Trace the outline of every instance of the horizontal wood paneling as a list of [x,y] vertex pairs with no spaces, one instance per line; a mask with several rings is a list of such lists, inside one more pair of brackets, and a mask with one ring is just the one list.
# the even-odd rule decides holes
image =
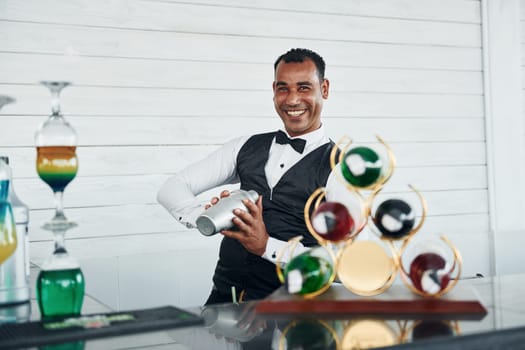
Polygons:
[[[152,254],[164,251],[188,251],[201,249],[209,251],[218,252],[218,246],[221,236],[205,237],[195,230],[187,230],[179,232],[167,232],[157,233],[153,232],[146,235],[124,236],[108,236],[104,237],[96,236],[93,239],[88,236],[74,239],[68,237],[73,235],[76,230],[72,230],[66,236],[67,243],[66,244],[72,255],[79,259],[92,258],[104,258],[139,254]],[[52,251],[52,235],[47,231],[49,239],[33,242],[31,256],[34,257],[36,262],[41,262],[48,257]]]
[[[101,205],[105,206],[109,205],[155,203],[157,191],[168,177],[164,175],[122,175],[120,176],[112,176],[78,177],[68,185],[65,195],[65,205],[71,207],[87,207]],[[397,169],[385,188],[389,192],[399,192],[408,191],[407,185],[411,184],[422,191],[434,191],[486,189],[486,170],[484,166],[459,166],[457,167],[441,167],[403,168]],[[16,188],[21,198],[27,198],[26,202],[32,209],[53,208],[53,200],[51,191],[45,183],[37,178],[17,179]]]
[[275,61],[276,52],[283,52],[292,47],[310,47],[323,55],[329,68],[339,66],[370,67],[383,67],[417,69],[429,69],[481,71],[481,59],[480,48],[452,47],[425,45],[407,45],[390,43],[336,42],[303,39],[269,38],[259,38],[255,40],[249,37],[133,30],[133,29],[98,28],[70,25],[15,22],[0,21],[0,40],[2,44],[1,51],[16,53],[37,53],[67,55],[72,61],[75,56],[117,57],[133,59],[172,60],[185,60],[203,63],[210,62],[262,63],[267,65]]
[[[31,84],[52,77],[60,80],[73,81],[80,86],[96,85],[103,86],[182,89],[241,90],[247,91],[260,90],[269,90],[271,87],[267,79],[273,74],[270,62],[262,64],[240,63],[209,63],[203,66],[202,62],[188,61],[160,61],[99,57],[95,58],[41,55],[31,54],[0,54],[0,64],[6,72],[2,79],[5,83],[16,84]],[[326,75],[330,79],[332,92],[384,92],[430,94],[444,93],[449,94],[482,94],[482,72],[462,71],[437,71],[405,69],[362,68],[333,67]],[[240,81],[230,79],[232,70],[246,78]]]
[[[247,2],[240,0],[222,0],[219,5],[215,0],[199,0],[194,3],[205,4],[218,7],[236,7],[258,9],[273,9],[285,10],[295,12],[305,12],[324,13],[342,15],[381,17],[389,17],[407,19],[420,19],[442,21],[455,21],[469,23],[480,23],[479,13],[480,9],[479,1],[435,0],[421,0],[417,2],[402,0],[368,0],[365,2],[359,2],[332,0],[326,0],[322,3],[318,2],[306,2],[299,0],[293,0],[284,2],[277,0],[258,0]],[[153,2],[177,3],[182,1],[176,0],[146,0]]]
[[525,112],[525,0],[520,0],[519,3],[520,12],[519,16],[520,20],[520,40],[521,46],[520,44],[521,57],[520,55],[521,63],[521,74],[522,80],[521,78],[522,84],[521,82],[522,90],[522,112]]
[[[179,118],[149,117],[146,124],[143,117],[70,117],[71,123],[79,134],[79,145],[142,145],[146,144],[165,145],[221,144],[237,136],[259,132],[270,131],[280,127],[280,123],[277,117],[260,118],[210,117],[187,117]],[[357,118],[325,118],[325,125],[329,135],[336,141],[345,135],[355,135],[355,142],[369,142],[375,140],[374,134],[379,135],[389,142],[443,142],[480,141],[484,140],[484,126],[483,119],[454,119],[454,128],[444,127],[443,119]],[[33,135],[45,117],[1,117],[0,121],[10,122],[10,127],[0,129],[0,146],[30,146],[34,144]],[[11,123],[21,118],[25,119],[25,123]],[[198,124],[199,128],[194,127]]]
[[[52,1],[35,0],[21,4],[14,0],[4,3],[2,19],[50,23],[80,24],[88,26],[103,26],[125,28],[196,33],[210,33],[226,35],[238,35],[258,37],[280,37],[325,40],[388,42],[412,44],[428,44],[450,46],[481,47],[481,33],[479,24],[424,21],[369,17],[346,16],[312,13],[283,12],[280,16],[273,10],[226,7],[215,7],[186,3],[170,3],[130,1],[126,3],[109,3],[102,0],[93,1],[87,9],[81,0],[70,1],[62,6],[54,6]],[[324,25],[306,26],[303,23],[320,23]],[[286,18],[287,26],[283,27],[282,18]],[[51,7],[54,11],[45,11]]]
[[[85,264],[91,279],[112,281],[111,288],[93,285],[93,293],[112,305],[141,305],[142,292],[126,293],[139,279],[147,281],[159,291],[153,298],[189,306],[200,302],[191,290],[208,290],[220,237],[205,238],[195,230],[187,230],[154,201],[158,189],[168,175],[207,155],[232,137],[275,129],[282,126],[272,104],[273,63],[277,56],[292,47],[309,47],[319,52],[327,62],[326,76],[331,80],[330,98],[325,103],[322,120],[330,137],[336,141],[345,134],[353,138],[355,142],[377,144],[376,133],[390,143],[399,165],[380,198],[396,196],[412,202],[416,196],[405,187],[410,182],[422,191],[429,204],[429,215],[422,234],[446,233],[465,251],[466,271],[488,271],[488,212],[482,66],[480,1],[424,0],[277,1],[205,0],[191,2],[171,0],[88,1],[8,0],[0,2],[0,93],[14,96],[18,101],[0,111],[0,153],[10,155],[17,193],[31,208],[31,259],[38,264],[51,253],[52,235],[39,227],[52,216],[52,193],[36,175],[33,134],[49,113],[50,94],[36,82],[43,79],[67,79],[75,83],[62,93],[62,110],[79,134],[80,171],[65,193],[66,214],[80,225],[67,233],[68,249]],[[195,281],[188,281],[180,264],[185,256],[193,258]],[[213,190],[203,195],[206,199],[217,192]],[[108,273],[100,271],[107,262]],[[471,241],[479,243],[472,250]]]
[[[189,230],[184,226],[175,221],[165,209],[158,205],[126,205],[110,207],[74,208],[68,208],[66,214],[80,226],[67,232],[66,239],[80,239],[95,238],[108,239],[119,236],[153,236],[157,234],[166,234],[181,235],[190,237],[198,237],[196,241],[187,247],[185,241],[170,248],[183,250],[189,247],[199,247],[202,242],[200,237],[205,238],[196,230]],[[488,220],[486,209],[481,207],[474,208],[470,207],[460,213],[448,213],[443,210],[436,209],[431,202],[429,206],[428,216],[423,228],[425,232],[441,232],[458,234],[468,232],[472,233],[488,231]],[[50,241],[54,238],[51,233],[40,228],[41,224],[52,218],[52,210],[37,210],[32,212],[32,217],[30,234],[32,242],[43,241]],[[464,191],[460,194],[468,196],[468,200],[478,200],[484,196],[477,191]],[[419,211],[419,207],[412,194],[406,194],[405,198]],[[444,193],[443,197],[454,200],[459,196]],[[424,194],[427,199],[437,198],[428,195]],[[107,252],[99,252],[98,254],[107,254]],[[160,239],[159,248],[163,244]]]
[[[273,107],[271,86],[269,81],[268,89],[259,91],[199,89],[182,89],[96,87],[74,86],[66,88],[62,95],[62,111],[67,116],[83,115],[92,116],[177,116],[225,116],[246,118],[265,116],[275,119],[275,112]],[[332,92],[325,105],[325,117],[351,117],[356,116],[387,117],[430,117],[479,118],[483,116],[483,101],[481,95],[431,94],[403,93],[359,93],[336,91]],[[50,100],[49,93],[35,81],[35,85],[5,85],[1,88],[7,94],[15,97],[17,102],[4,107],[1,114],[30,115],[48,115]],[[215,108],[202,108],[202,103]]]
[[[123,205],[116,206],[85,208],[66,208],[66,215],[72,220],[78,223],[78,227],[71,230],[67,233],[67,240],[85,240],[89,238],[103,240],[110,242],[123,242],[122,240],[112,241],[113,237],[127,237],[134,240],[140,238],[156,240],[154,249],[181,250],[204,248],[208,242],[201,240],[206,238],[195,230],[188,230],[179,224],[158,205]],[[474,233],[482,233],[488,231],[487,213],[488,209],[486,205],[487,197],[486,191],[480,190],[464,191],[422,192],[428,204],[428,219],[422,230],[428,232],[443,232],[449,234]],[[52,217],[53,210],[38,210],[32,212],[31,217],[30,235],[32,242],[52,241],[52,236],[50,232],[42,230],[39,226]],[[125,245],[119,248],[92,250],[92,246],[80,255],[97,256],[118,256],[122,254],[132,254],[135,246]],[[394,195],[390,194],[378,196],[378,201],[388,198],[401,198],[409,201],[414,201],[414,193],[398,193]],[[195,240],[190,243],[178,240],[180,236]],[[157,240],[158,234],[165,238],[169,237],[170,241]],[[139,247],[137,251],[142,251]]]
[[[91,176],[172,173],[195,161],[203,158],[220,146],[194,145],[163,145],[161,146],[105,146],[83,147],[76,148],[80,164],[80,172],[78,176]],[[446,142],[440,143],[431,142],[427,143],[389,143],[397,160],[397,167],[468,166],[477,166],[485,164],[485,144],[481,142]],[[36,159],[36,150],[31,146],[20,148],[0,147],[0,154],[9,156],[15,179],[23,177],[36,177],[35,163]],[[368,146],[377,145],[368,142]]]

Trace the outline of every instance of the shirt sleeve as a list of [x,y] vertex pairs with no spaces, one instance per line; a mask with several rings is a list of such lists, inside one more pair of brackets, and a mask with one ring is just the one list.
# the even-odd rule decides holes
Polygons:
[[180,222],[190,228],[196,227],[195,223],[198,216],[204,211],[204,207],[210,200],[209,198],[203,199],[197,197],[200,193],[219,186],[238,182],[236,167],[237,155],[241,147],[249,137],[239,137],[228,142],[205,158],[197,162],[190,165],[169,178],[166,181],[160,189],[157,195],[157,200],[162,206],[166,208],[171,215]]

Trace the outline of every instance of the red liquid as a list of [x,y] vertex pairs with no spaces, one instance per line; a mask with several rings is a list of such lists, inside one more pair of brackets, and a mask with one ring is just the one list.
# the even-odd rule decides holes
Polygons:
[[336,202],[323,202],[316,210],[312,218],[312,225],[316,233],[325,239],[332,241],[341,241],[348,237],[354,228],[354,221],[347,208],[343,204]]
[[441,275],[437,272],[444,269],[446,265],[445,259],[439,255],[434,253],[422,253],[415,258],[411,263],[409,276],[415,288],[422,292],[434,294],[435,292],[430,291],[426,288],[423,287],[424,279],[426,279],[426,282],[433,281],[426,272],[436,272],[438,277],[436,282],[439,287],[439,291],[445,289],[451,279],[448,273]]

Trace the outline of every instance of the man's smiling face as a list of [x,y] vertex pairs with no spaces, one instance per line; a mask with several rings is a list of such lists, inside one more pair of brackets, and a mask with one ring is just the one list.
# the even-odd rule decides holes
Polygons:
[[274,100],[275,109],[284,123],[285,128],[289,135],[293,137],[302,135],[318,129],[321,124],[320,117],[324,99],[328,98],[329,82],[325,79],[321,82],[319,78],[315,64],[309,58],[301,62],[294,62],[286,63],[282,61],[278,63],[275,73],[275,80],[273,84]]

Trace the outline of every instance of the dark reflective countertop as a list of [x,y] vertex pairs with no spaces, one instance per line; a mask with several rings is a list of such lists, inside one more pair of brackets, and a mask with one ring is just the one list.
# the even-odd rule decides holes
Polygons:
[[[79,341],[66,344],[37,347],[41,349],[178,349],[350,349],[383,348],[437,349],[441,348],[482,349],[517,348],[525,346],[525,275],[506,275],[489,278],[466,279],[459,282],[457,288],[470,289],[475,297],[487,309],[487,314],[470,318],[453,319],[442,313],[439,317],[378,315],[368,316],[357,313],[318,314],[261,314],[256,311],[258,302],[252,302],[189,308],[185,309],[202,317],[205,322],[201,325],[146,333]],[[112,311],[88,296],[83,309],[83,314],[103,313]],[[39,319],[38,310],[33,300],[30,319]],[[17,315],[22,321],[27,320],[28,315],[26,310]]]

